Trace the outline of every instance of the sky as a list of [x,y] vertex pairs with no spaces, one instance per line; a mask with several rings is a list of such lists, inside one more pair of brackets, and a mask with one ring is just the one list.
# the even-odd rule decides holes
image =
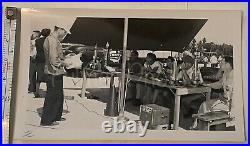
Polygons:
[[195,38],[197,39],[197,42],[203,38],[205,37],[207,38],[207,42],[211,42],[212,41],[216,43],[223,44],[221,43],[232,44],[234,41],[234,37],[232,37],[232,28],[234,28],[234,24],[230,21],[232,18],[226,17],[209,17],[208,20],[201,30],[198,32]]

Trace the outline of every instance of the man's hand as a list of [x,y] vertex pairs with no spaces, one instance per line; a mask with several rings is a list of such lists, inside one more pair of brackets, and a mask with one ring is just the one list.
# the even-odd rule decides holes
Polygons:
[[34,55],[30,57],[32,58],[30,59],[35,60],[36,59],[36,55]]
[[62,67],[66,67],[67,68],[73,64],[72,62],[68,62],[64,60],[62,61],[60,66]]
[[203,83],[202,85],[208,87],[210,87],[210,84]]

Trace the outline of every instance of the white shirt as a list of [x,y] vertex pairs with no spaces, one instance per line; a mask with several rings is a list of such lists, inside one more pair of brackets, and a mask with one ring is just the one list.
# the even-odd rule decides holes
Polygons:
[[221,56],[219,56],[218,60],[219,62],[223,60],[223,57]]
[[[187,75],[188,75],[190,80],[194,79],[193,78],[193,74],[195,70],[194,66],[191,67],[191,68],[186,71]],[[203,83],[203,79],[200,71],[199,68],[197,72],[199,79],[200,83]],[[178,80],[182,79],[184,75],[183,76],[183,71],[180,71],[177,77],[177,81]]]
[[35,45],[35,40],[36,39],[30,41],[30,57],[36,58],[35,57],[37,53]]
[[144,66],[146,68],[150,67],[152,69],[157,68],[156,74],[157,72],[159,74],[163,72],[163,68],[161,62],[159,61],[155,61],[152,65],[148,65],[145,61]]
[[217,57],[214,55],[212,56],[211,56],[210,60],[211,64],[215,64],[218,63]]
[[203,61],[206,62],[208,62],[208,58],[206,57],[204,57]]
[[192,56],[190,57],[194,58],[194,55],[189,51],[185,51],[184,50],[183,55]]
[[80,58],[82,54],[80,53],[76,55],[74,54],[70,55],[72,54],[68,54],[65,58],[64,63],[69,64],[65,67],[68,69],[72,69],[73,68],[77,69],[81,69],[82,64],[82,60],[81,62]]

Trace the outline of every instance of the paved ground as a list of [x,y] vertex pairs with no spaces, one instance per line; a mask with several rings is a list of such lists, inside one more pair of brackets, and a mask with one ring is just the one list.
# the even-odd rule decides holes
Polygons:
[[[29,106],[25,107],[26,109],[26,113],[24,113],[26,119],[25,126],[25,130],[23,131],[22,138],[29,140],[46,140],[63,139],[61,140],[72,139],[101,139],[105,138],[106,139],[123,138],[124,135],[113,133],[105,134],[101,129],[101,125],[104,120],[112,121],[111,117],[105,117],[103,113],[106,106],[106,103],[93,99],[82,98],[79,96],[81,92],[81,79],[74,79],[66,77],[64,79],[64,92],[66,99],[64,105],[63,117],[65,117],[67,121],[62,121],[59,125],[51,127],[40,127],[40,117],[42,110],[44,98],[37,98],[33,98],[33,94],[27,94],[27,102]],[[109,79],[103,78],[98,81],[92,80],[88,80],[88,92],[94,93],[98,96],[103,96],[109,98],[107,93],[109,85]],[[138,120],[140,116],[125,111],[125,117],[127,117],[131,120]],[[150,135],[155,139],[161,130],[157,131],[153,130],[155,132],[149,132],[144,138],[148,139]],[[45,84],[41,84],[41,93],[43,97],[45,96],[46,92],[46,88]],[[139,137],[137,133],[127,135],[129,139],[135,139]],[[70,96],[70,97],[74,97],[73,101],[66,98]],[[98,84],[100,90],[94,88]],[[136,109],[137,111],[139,107],[131,107]],[[157,134],[152,134],[156,132]]]

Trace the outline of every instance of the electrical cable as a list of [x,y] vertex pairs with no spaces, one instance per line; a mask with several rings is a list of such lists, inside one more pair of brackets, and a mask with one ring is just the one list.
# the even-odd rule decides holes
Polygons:
[[111,119],[111,117],[105,116],[95,111],[88,109],[84,104],[79,102],[78,100],[74,100],[74,101],[83,107],[87,112],[96,114],[96,115],[104,118]]

